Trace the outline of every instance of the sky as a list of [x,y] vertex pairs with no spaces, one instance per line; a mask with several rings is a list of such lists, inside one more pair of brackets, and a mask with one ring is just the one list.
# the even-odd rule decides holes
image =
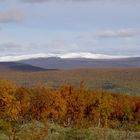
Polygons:
[[69,54],[78,54],[85,55],[93,54],[109,56],[140,56],[140,0],[0,0],[0,60],[11,59],[16,57],[34,55],[40,56],[41,54],[46,56],[52,54],[62,55]]

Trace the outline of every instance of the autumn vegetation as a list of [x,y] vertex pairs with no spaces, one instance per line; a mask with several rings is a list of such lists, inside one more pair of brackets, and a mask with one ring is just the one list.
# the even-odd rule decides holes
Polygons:
[[134,96],[140,96],[140,83],[139,85],[140,77],[140,68],[95,68],[91,69],[87,69],[67,70],[50,71],[36,72],[24,72],[8,71],[10,72],[4,71],[2,72],[0,68],[0,79],[6,79],[15,82],[17,86],[22,86],[31,87],[35,86],[35,88],[37,84],[44,84],[51,87],[56,88],[58,88],[66,83],[69,84],[73,85],[77,87],[79,86],[80,81],[84,81],[84,86],[87,88],[94,90],[100,90],[100,89],[104,90],[108,92],[120,94],[126,94]]
[[[53,129],[49,130],[49,124],[56,124],[65,128],[77,128],[81,129],[96,128],[108,128],[116,130],[131,131],[140,132],[140,97],[112,93],[100,90],[97,91],[95,90],[86,89],[83,82],[77,87],[69,85],[65,85],[57,88],[53,88],[42,85],[38,85],[35,87],[21,87],[17,86],[13,83],[5,80],[1,80],[0,83],[0,132],[7,136],[9,140],[18,140],[18,135],[22,136],[21,135],[23,128],[21,127],[28,125],[31,131],[32,139],[42,140],[46,136],[54,131]],[[39,129],[36,126],[38,125]]]

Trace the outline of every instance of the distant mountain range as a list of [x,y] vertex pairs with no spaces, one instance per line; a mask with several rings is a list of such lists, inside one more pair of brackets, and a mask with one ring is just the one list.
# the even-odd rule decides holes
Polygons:
[[36,58],[24,60],[12,62],[0,62],[0,71],[15,71],[32,72],[37,71],[56,70],[63,70],[71,69],[90,68],[133,68],[140,67],[140,57],[124,58],[106,59],[97,59],[79,58],[65,58],[53,57],[50,57],[46,58]]
[[46,69],[70,69],[87,68],[101,68],[110,67],[112,68],[123,67],[121,68],[126,67],[140,67],[140,57],[130,58],[111,59],[96,59],[78,58],[63,58],[55,57],[52,57],[48,58],[40,58],[25,60],[19,62],[27,64],[34,66],[39,67]]
[[44,53],[31,54],[19,55],[12,55],[4,56],[0,56],[0,62],[18,61],[23,60],[33,59],[40,58],[46,58],[55,57],[64,59],[67,58],[78,58],[93,59],[109,59],[124,58],[128,58],[131,56],[125,56],[109,55],[101,54],[86,52],[77,52],[79,53],[74,52],[72,53],[67,53],[61,54],[57,53],[59,54],[55,53],[46,53],[48,54]]

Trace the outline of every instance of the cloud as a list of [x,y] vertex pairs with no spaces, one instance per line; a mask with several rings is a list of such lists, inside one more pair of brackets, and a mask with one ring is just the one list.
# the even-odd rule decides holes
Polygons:
[[[51,2],[59,2],[57,3],[62,2],[120,2],[120,0],[19,0],[19,1],[27,3],[38,3]],[[126,2],[129,3],[127,2],[139,3],[139,0],[135,0],[135,2],[132,0],[125,0],[122,2]]]
[[5,11],[0,11],[0,23],[8,23],[19,22],[23,21],[24,17],[24,16],[21,12],[20,10],[14,9],[9,9]]
[[22,51],[20,49],[20,45],[13,43],[4,43],[0,44],[0,56],[12,55],[10,54],[15,55],[19,52],[17,51]]
[[102,1],[100,0],[19,0],[22,2],[33,3],[37,3],[50,2],[69,2],[73,1],[77,2],[81,2],[94,1]]
[[69,43],[57,40],[58,41],[54,40],[44,44],[42,42],[41,44],[35,43],[24,43],[26,44],[22,43],[24,44],[13,42],[9,42],[0,44],[0,56],[12,55],[16,55],[31,54],[41,53],[43,52],[48,54],[53,53],[59,54],[62,53],[73,52],[81,50],[78,45],[73,43]]
[[55,1],[53,0],[21,0],[19,1],[30,3],[40,3],[44,2]]
[[105,31],[103,31],[96,33],[96,36],[100,38],[131,38],[137,36],[139,36],[140,34],[140,30],[132,29],[128,29],[126,30],[112,31],[111,30]]
[[21,2],[34,3],[40,3],[44,2],[53,1],[51,0],[20,0]]

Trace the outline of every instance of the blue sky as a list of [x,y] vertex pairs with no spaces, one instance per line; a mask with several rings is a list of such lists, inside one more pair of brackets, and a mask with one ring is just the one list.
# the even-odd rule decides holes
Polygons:
[[46,54],[53,53],[61,54],[70,53],[92,53],[109,55],[134,56],[140,56],[140,0],[123,0],[123,2],[120,0],[0,0],[0,57],[7,56],[14,56],[44,53]]

